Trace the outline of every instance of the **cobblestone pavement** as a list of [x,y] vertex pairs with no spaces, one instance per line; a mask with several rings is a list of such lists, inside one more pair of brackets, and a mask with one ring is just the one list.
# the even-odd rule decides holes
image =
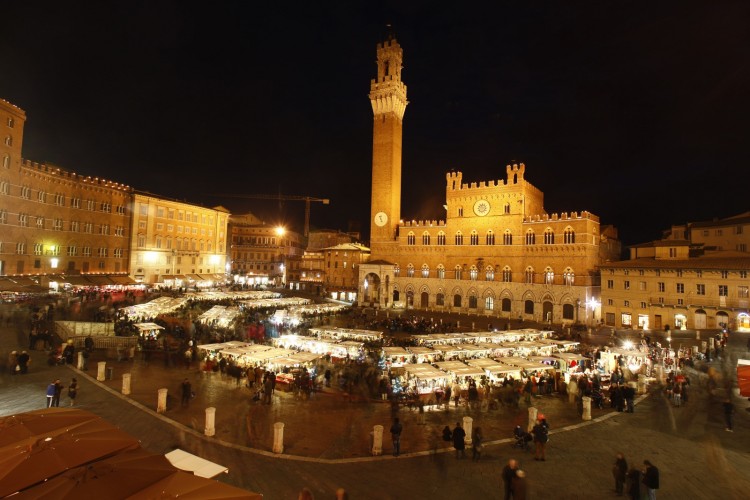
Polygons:
[[[215,374],[203,376],[194,371],[133,362],[113,362],[115,379],[102,384],[74,367],[46,366],[44,353],[34,351],[29,375],[12,377],[5,369],[0,377],[0,416],[45,407],[45,386],[55,377],[67,384],[76,375],[80,384],[78,406],[100,415],[141,440],[144,448],[160,454],[179,447],[229,467],[230,471],[219,480],[261,493],[270,499],[294,499],[302,487],[309,487],[318,498],[332,498],[334,490],[343,486],[352,498],[400,499],[430,498],[501,498],[500,469],[510,457],[518,458],[526,472],[532,498],[605,498],[615,495],[611,469],[616,451],[622,451],[631,465],[639,465],[647,458],[661,470],[660,498],[744,498],[750,489],[749,420],[746,400],[736,399],[735,433],[724,432],[721,391],[709,395],[704,374],[694,373],[690,401],[682,408],[673,408],[656,389],[637,406],[634,414],[594,412],[595,421],[582,423],[574,408],[557,396],[537,398],[533,402],[548,418],[553,428],[545,462],[534,462],[530,453],[512,448],[507,437],[515,423],[526,422],[527,408],[472,412],[464,408],[428,412],[425,427],[416,424],[416,412],[402,409],[399,414],[405,425],[400,458],[391,457],[387,431],[390,421],[390,406],[377,402],[348,402],[335,392],[318,395],[311,401],[296,401],[292,395],[279,393],[271,406],[251,404],[248,389],[235,387]],[[437,435],[445,424],[452,426],[463,415],[471,415],[483,428],[487,442],[481,461],[457,460]],[[154,412],[157,388],[165,387],[177,395],[179,384],[186,374],[192,380],[198,395],[185,410],[178,403],[161,416]],[[23,337],[15,326],[0,326],[0,354],[4,362],[10,349],[22,348]],[[376,422],[386,426],[383,457],[369,457],[369,431]],[[272,422],[285,422],[285,456],[271,454]],[[203,436],[205,406],[217,407],[217,437]],[[133,399],[122,397],[120,377],[126,370],[133,374]],[[744,352],[747,334],[735,334],[731,344],[735,352]],[[721,372],[721,363],[713,365]]]

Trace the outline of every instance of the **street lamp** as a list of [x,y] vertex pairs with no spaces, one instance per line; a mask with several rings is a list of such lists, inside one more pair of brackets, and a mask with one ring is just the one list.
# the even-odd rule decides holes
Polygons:
[[283,226],[278,226],[275,228],[275,232],[278,238],[279,263],[279,269],[281,274],[279,279],[280,283],[279,284],[283,286],[284,285],[283,280],[284,267],[283,260],[283,243],[282,239],[285,234],[286,230]]

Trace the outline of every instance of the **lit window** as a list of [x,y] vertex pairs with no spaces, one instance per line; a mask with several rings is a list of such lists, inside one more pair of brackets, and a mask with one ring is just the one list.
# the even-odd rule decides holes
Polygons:
[[503,268],[502,275],[502,281],[506,283],[512,282],[512,272],[510,267],[507,266]]
[[471,266],[470,271],[470,278],[472,281],[476,281],[478,277],[478,270],[475,266]]
[[6,154],[6,155],[3,156],[3,158],[2,162],[3,168],[8,169],[10,166],[10,156]]
[[428,268],[427,264],[423,264],[422,268],[421,269],[421,276],[424,278],[428,278],[429,276],[429,266]]
[[494,281],[494,267],[490,266],[486,267],[485,276],[486,281]]

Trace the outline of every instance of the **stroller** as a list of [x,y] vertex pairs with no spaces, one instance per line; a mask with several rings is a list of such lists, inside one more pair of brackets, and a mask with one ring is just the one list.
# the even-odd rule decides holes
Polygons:
[[512,447],[521,449],[525,451],[529,451],[529,444],[532,440],[531,434],[523,430],[520,426],[516,426],[514,430],[514,435],[515,441]]

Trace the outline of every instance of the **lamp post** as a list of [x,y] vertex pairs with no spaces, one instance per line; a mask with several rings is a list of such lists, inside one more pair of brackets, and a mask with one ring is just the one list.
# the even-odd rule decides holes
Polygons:
[[282,239],[286,231],[283,226],[278,226],[275,230],[276,234],[278,238],[279,266],[280,276],[277,285],[281,285],[283,287],[284,283],[283,276],[284,271],[283,256],[283,241]]

